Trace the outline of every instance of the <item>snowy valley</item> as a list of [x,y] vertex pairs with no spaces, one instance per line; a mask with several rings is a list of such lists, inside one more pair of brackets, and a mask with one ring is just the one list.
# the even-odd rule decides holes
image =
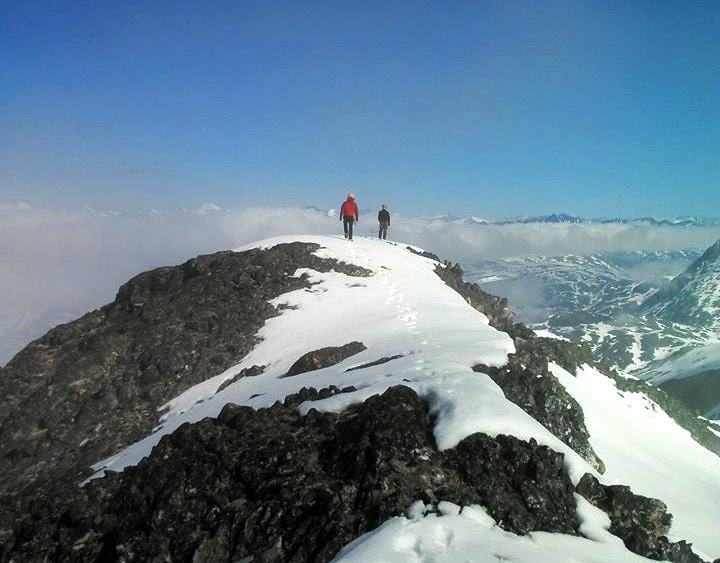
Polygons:
[[609,367],[660,386],[683,401],[690,407],[714,419],[720,412],[720,388],[716,377],[720,363],[716,309],[718,305],[718,244],[705,251],[617,252],[549,257],[532,257],[504,260],[479,260],[466,267],[469,279],[479,282],[489,291],[508,297],[520,319],[537,328],[546,329],[576,342],[588,343],[597,357]]

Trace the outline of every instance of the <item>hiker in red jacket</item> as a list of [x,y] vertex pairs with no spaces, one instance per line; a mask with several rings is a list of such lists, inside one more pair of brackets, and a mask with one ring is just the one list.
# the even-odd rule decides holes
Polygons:
[[343,222],[345,238],[349,240],[353,240],[353,225],[358,222],[359,216],[358,207],[353,193],[349,193],[346,200],[342,205],[340,211],[340,220]]

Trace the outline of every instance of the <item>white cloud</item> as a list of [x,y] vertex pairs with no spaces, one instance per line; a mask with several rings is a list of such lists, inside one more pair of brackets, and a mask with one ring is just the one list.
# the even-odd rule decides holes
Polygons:
[[222,212],[226,211],[221,207],[216,204],[212,203],[203,203],[195,212],[196,214],[203,215],[214,213]]
[[[113,299],[118,286],[136,273],[161,265],[176,264],[196,255],[235,247],[258,239],[279,235],[306,234],[341,234],[341,225],[337,217],[316,209],[278,208],[253,208],[231,211],[209,204],[193,211],[131,213],[103,212],[87,208],[82,210],[36,209],[26,204],[0,203],[0,365],[19,349],[20,343],[38,336],[48,328],[48,324],[97,307]],[[502,257],[535,254],[577,254],[600,250],[677,249],[705,247],[720,237],[720,227],[694,228],[655,227],[647,225],[597,224],[545,224],[479,225],[449,223],[445,221],[394,216],[390,238],[418,245],[450,259],[468,262],[478,257]],[[375,236],[375,218],[364,214],[358,227],[358,234]]]
[[447,256],[464,262],[477,257],[512,257],[517,256],[583,254],[598,251],[611,251],[660,250],[702,248],[720,238],[720,226],[706,227],[683,227],[655,226],[645,223],[609,223],[603,224],[541,223],[494,225],[451,223],[418,219],[395,221],[404,238],[418,245],[431,249],[442,256]]

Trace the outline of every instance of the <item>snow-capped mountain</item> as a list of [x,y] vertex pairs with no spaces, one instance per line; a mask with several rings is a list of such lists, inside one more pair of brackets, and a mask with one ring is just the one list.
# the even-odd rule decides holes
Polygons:
[[630,313],[639,309],[671,277],[681,272],[700,255],[698,251],[637,251],[633,252],[600,252],[584,255],[536,256],[507,259],[478,259],[464,265],[470,278],[484,285],[494,292],[510,298],[514,309],[524,321],[531,323],[550,323],[554,329],[574,329],[583,324],[611,323],[618,313]]
[[682,273],[672,279],[670,283],[648,299],[646,305],[648,314],[670,321],[705,326],[717,332],[720,327],[720,320],[717,314],[720,309],[720,240],[710,247]]
[[651,385],[603,373],[586,350],[564,340],[539,336],[514,320],[505,302],[462,280],[462,270],[414,247],[359,237],[353,244],[335,237],[305,236],[273,239],[141,274],[122,286],[114,302],[52,331],[26,348],[0,371],[2,397],[1,452],[0,555],[4,561],[36,560],[339,561],[540,561],[637,562],[652,559],[698,562],[720,556],[720,543],[714,528],[720,514],[720,432],[711,422],[700,420]]
[[592,221],[575,215],[564,213],[553,213],[548,215],[532,216],[525,216],[503,219],[496,221],[497,224],[526,223],[584,223]]
[[649,363],[639,371],[638,375],[682,398],[686,403],[713,418],[720,416],[720,321],[717,314],[720,309],[720,240],[710,247],[683,272],[649,298],[644,308],[645,316],[659,319],[673,326],[687,326],[694,330],[695,338],[689,339],[681,346],[676,346],[668,356]]
[[443,214],[427,217],[428,220],[452,223],[487,225],[503,225],[545,223],[552,224],[631,224],[665,227],[707,227],[720,225],[720,219],[708,217],[696,217],[686,216],[670,219],[649,217],[627,218],[590,218],[562,212],[543,215],[525,215],[502,218],[480,218],[472,216],[464,217],[453,214]]
[[530,257],[524,259],[479,261],[468,268],[471,276],[492,291],[511,298],[522,319],[550,329],[574,341],[588,343],[596,355],[608,365],[660,386],[712,419],[720,415],[720,344],[718,337],[720,327],[715,313],[720,305],[720,243],[716,243],[702,253],[696,251],[605,253],[584,256]]

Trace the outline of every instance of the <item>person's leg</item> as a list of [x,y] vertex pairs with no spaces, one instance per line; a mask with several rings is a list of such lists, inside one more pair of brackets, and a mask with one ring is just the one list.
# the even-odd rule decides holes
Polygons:
[[383,234],[383,239],[385,240],[387,237],[388,225],[386,224],[384,225]]
[[353,226],[354,222],[351,218],[348,223],[349,227],[349,240],[353,240]]
[[343,226],[345,239],[349,238],[348,237],[348,222],[346,218],[343,218]]
[[383,227],[382,222],[379,226],[378,237],[380,240],[382,237],[382,231]]

